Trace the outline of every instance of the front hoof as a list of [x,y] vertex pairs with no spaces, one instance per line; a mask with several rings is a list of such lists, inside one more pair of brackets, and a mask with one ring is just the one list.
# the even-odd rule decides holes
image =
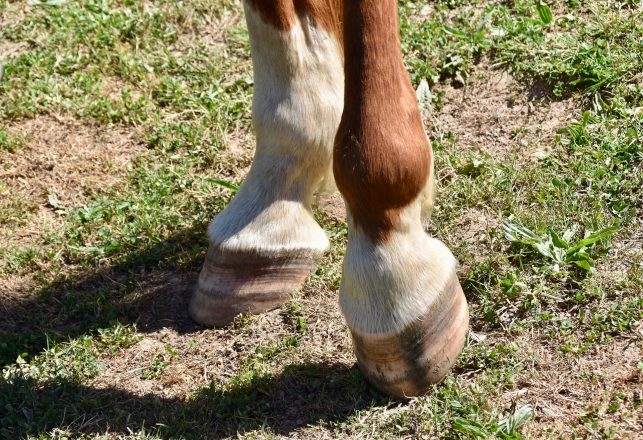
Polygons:
[[432,305],[426,313],[400,332],[393,334],[366,334],[351,328],[354,349],[360,369],[371,384],[383,392],[397,399],[402,400],[426,394],[432,385],[441,381],[453,366],[465,343],[469,320],[467,301],[456,278],[436,303]]
[[224,251],[210,245],[196,288],[189,305],[189,313],[193,320],[205,326],[221,327],[230,324],[237,315],[244,313],[259,314],[277,308],[289,299],[290,294],[298,290],[321,257],[321,253],[306,251],[295,252],[291,251],[286,255],[258,255],[254,252],[236,252]]

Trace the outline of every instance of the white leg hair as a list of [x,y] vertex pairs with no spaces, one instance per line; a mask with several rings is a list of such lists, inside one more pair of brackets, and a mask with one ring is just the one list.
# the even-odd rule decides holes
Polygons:
[[332,155],[334,139],[343,108],[344,80],[342,51],[336,39],[305,17],[298,17],[289,31],[281,31],[265,21],[251,6],[244,2],[253,55],[254,78],[253,118],[257,144],[255,158],[245,181],[232,201],[209,225],[210,245],[197,287],[190,303],[190,314],[196,321],[206,325],[226,326],[237,314],[245,312],[259,313],[277,307],[288,299],[288,295],[298,288],[329,246],[328,237],[312,216],[311,205],[314,193],[332,173]]
[[268,23],[248,4],[244,3],[252,47],[255,83],[253,103],[253,118],[257,141],[256,155],[248,176],[238,193],[226,209],[215,218],[208,231],[213,245],[232,250],[251,249],[267,253],[282,252],[303,247],[323,252],[329,246],[326,236],[310,214],[313,193],[327,180],[332,178],[332,150],[334,138],[342,112],[344,87],[342,52],[336,39],[311,23],[306,17],[301,17],[289,31],[280,31]]
[[457,262],[447,247],[440,241],[427,235],[419,221],[422,200],[418,199],[401,214],[401,227],[391,233],[383,243],[375,243],[349,220],[349,238],[344,263],[340,292],[340,306],[350,328],[368,334],[395,334],[402,331],[415,321],[423,317],[444,290],[455,274]]
[[340,305],[353,339],[353,345],[360,369],[372,384],[389,395],[402,399],[427,393],[431,384],[439,382],[450,370],[463,347],[468,327],[468,307],[456,274],[456,260],[446,246],[438,240],[430,237],[423,230],[420,218],[424,198],[422,194],[402,212],[399,226],[388,234],[382,242],[376,243],[349,219],[349,237],[340,289]]

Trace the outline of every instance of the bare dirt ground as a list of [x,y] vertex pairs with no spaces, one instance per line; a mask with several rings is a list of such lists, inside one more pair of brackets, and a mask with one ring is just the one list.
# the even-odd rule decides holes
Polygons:
[[527,88],[498,66],[494,66],[489,59],[474,67],[465,86],[440,86],[436,91],[444,93],[444,104],[433,120],[435,129],[443,133],[452,133],[458,139],[460,147],[486,154],[497,160],[505,159],[509,154],[516,154],[524,160],[533,160],[544,157],[559,129],[565,126],[578,111],[580,105],[571,98],[560,100],[552,99],[544,86],[532,85]]
[[25,138],[25,146],[16,154],[7,155],[3,158],[0,180],[12,194],[6,194],[16,200],[24,200],[34,212],[33,218],[20,220],[28,225],[23,231],[11,231],[13,239],[37,235],[55,224],[54,209],[75,208],[81,206],[88,195],[107,190],[120,183],[131,167],[131,162],[146,150],[135,139],[135,134],[130,130],[113,126],[108,129],[91,127],[68,118],[52,116],[44,116],[19,122],[7,127],[7,131]]
[[[546,346],[532,346],[535,362],[529,374],[519,378],[520,392],[525,392],[525,397],[535,403],[537,416],[526,432],[536,438],[571,438],[575,431],[574,427],[581,425],[591,415],[597,415],[600,420],[598,425],[589,429],[594,431],[593,435],[597,436],[611,425],[617,424],[623,428],[619,433],[621,439],[638,439],[643,429],[643,420],[635,413],[624,412],[620,404],[623,401],[636,401],[641,399],[643,390],[643,375],[637,364],[643,355],[643,349],[636,339],[613,341],[605,347],[593,349],[579,357],[566,357]],[[614,395],[620,396],[618,400],[612,399]],[[643,327],[637,331],[643,332]]]
[[[6,220],[7,224],[0,227],[0,240],[5,250],[20,249],[37,249],[50,234],[59,232],[64,223],[62,217],[68,211],[83,205],[90,195],[107,191],[121,183],[123,177],[131,168],[132,161],[146,151],[137,141],[132,131],[115,126],[105,129],[82,124],[72,119],[51,115],[18,122],[6,127],[8,132],[20,136],[24,141],[24,146],[14,154],[5,154],[0,165],[0,194],[18,218],[11,214]],[[36,284],[33,272],[22,274],[0,273],[0,298],[5,309],[19,300],[32,295]],[[19,308],[23,313],[29,313],[27,309]],[[39,270],[48,270],[45,266]],[[8,321],[13,321],[10,315]]]

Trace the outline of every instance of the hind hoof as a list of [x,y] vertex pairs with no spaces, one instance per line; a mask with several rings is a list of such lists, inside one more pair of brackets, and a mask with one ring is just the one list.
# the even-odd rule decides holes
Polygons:
[[321,257],[321,253],[304,250],[280,256],[259,256],[255,253],[247,252],[225,252],[210,245],[198,283],[189,305],[189,313],[193,320],[205,326],[221,327],[230,324],[237,315],[244,313],[259,314],[277,308],[289,299],[290,295],[300,288]]

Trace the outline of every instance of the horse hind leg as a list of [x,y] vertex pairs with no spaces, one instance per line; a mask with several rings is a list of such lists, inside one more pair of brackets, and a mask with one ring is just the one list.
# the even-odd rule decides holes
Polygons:
[[327,236],[313,218],[311,208],[313,193],[331,173],[333,142],[342,112],[344,83],[341,44],[334,30],[339,26],[334,20],[333,1],[318,2],[301,11],[302,2],[246,0],[244,5],[251,43],[254,75],[253,120],[257,143],[254,161],[243,184],[231,202],[211,223],[209,229],[210,244],[189,309],[194,320],[204,325],[223,326],[229,323],[240,313],[260,313],[277,307],[299,288],[329,246]]

